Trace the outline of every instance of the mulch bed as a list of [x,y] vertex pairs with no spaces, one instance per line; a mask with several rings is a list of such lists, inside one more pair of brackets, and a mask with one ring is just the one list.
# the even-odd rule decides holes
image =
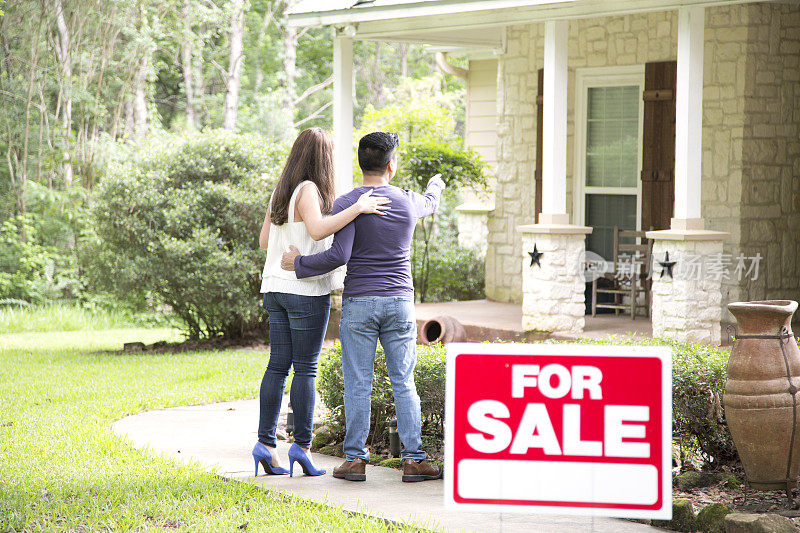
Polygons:
[[[707,506],[716,503],[722,503],[735,512],[760,514],[767,513],[776,513],[790,518],[800,530],[800,509],[798,505],[800,501],[800,492],[796,488],[793,492],[793,502],[788,501],[785,491],[757,491],[749,489],[744,482],[740,487],[732,488],[726,487],[722,482],[705,487],[695,488],[684,491],[676,487],[673,488],[673,499],[684,498],[690,501],[695,514]],[[738,466],[727,470],[741,480],[745,479],[744,470]]]
[[203,351],[237,349],[250,350],[264,350],[268,349],[268,343],[266,339],[262,337],[255,336],[237,339],[216,338],[200,340],[188,340],[180,342],[170,342],[162,341],[147,345],[141,342],[135,342],[125,343],[123,349],[119,351],[115,351],[112,353],[150,353],[154,354],[173,353],[177,353],[191,351]]

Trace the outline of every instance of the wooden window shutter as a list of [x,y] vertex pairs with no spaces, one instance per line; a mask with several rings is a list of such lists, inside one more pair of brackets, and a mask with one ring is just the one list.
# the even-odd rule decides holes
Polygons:
[[641,226],[643,230],[654,230],[669,229],[674,207],[675,124],[676,118],[675,96],[676,84],[676,60],[665,62],[653,62],[645,64],[645,86],[643,94],[644,104],[642,170],[641,174],[642,186],[642,217]]
[[542,179],[543,135],[543,87],[544,69],[538,69],[538,88],[536,104],[537,104],[537,123],[536,146],[535,188],[535,223],[538,222],[539,215],[542,211]]

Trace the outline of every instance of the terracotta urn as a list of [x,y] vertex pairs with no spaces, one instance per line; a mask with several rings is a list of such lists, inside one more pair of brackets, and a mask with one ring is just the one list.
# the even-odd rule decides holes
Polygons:
[[797,394],[800,383],[800,351],[791,330],[791,318],[798,306],[798,302],[787,300],[770,300],[732,303],[727,306],[737,321],[736,338],[728,364],[724,398],[725,416],[751,488],[759,490],[790,490],[796,486],[800,466],[800,398]]

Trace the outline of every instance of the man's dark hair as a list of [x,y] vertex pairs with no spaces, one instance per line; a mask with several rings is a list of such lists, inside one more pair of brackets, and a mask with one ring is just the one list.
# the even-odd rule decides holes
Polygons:
[[394,133],[378,132],[374,132],[366,135],[360,139],[358,150],[358,162],[363,173],[383,173],[387,166],[394,156],[397,148],[399,144],[398,135]]

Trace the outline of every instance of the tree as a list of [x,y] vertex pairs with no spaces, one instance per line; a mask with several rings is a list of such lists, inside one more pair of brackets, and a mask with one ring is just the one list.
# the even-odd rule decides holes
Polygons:
[[[52,0],[52,5],[55,13],[59,39],[54,42],[55,53],[61,66],[60,90],[64,96],[62,123],[63,133],[63,142],[65,146],[69,146],[72,127],[72,64],[70,38],[70,32],[65,20],[62,0]],[[66,187],[71,187],[73,179],[73,172],[72,163],[69,157],[65,157],[63,164],[63,176]]]
[[230,48],[229,63],[226,84],[226,90],[223,115],[223,128],[230,130],[234,130],[236,126],[237,114],[239,102],[239,92],[241,77],[241,71],[243,59],[243,48],[242,44],[244,27],[244,0],[232,0],[231,5],[230,32]]
[[197,122],[195,114],[194,93],[194,76],[192,32],[190,18],[190,3],[185,0],[181,12],[181,17],[184,21],[182,34],[181,51],[182,70],[185,96],[185,111],[187,128],[197,128]]

